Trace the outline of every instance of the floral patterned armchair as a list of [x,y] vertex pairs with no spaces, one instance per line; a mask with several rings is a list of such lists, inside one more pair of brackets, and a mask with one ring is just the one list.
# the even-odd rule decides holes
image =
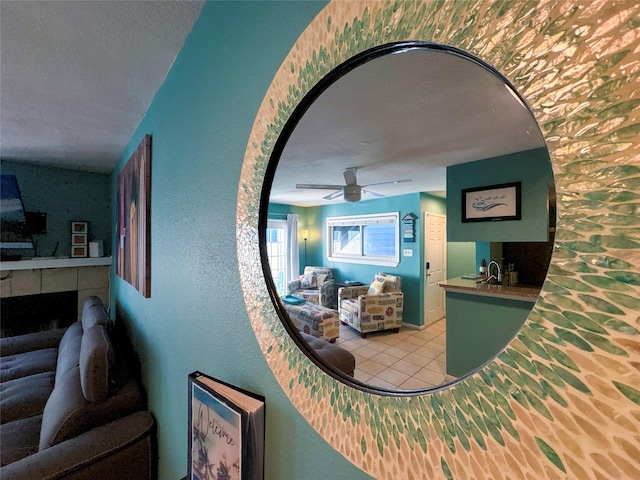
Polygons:
[[298,280],[293,281],[288,284],[287,293],[304,299],[308,302],[313,304],[331,308],[335,305],[335,284],[333,276],[333,272],[331,268],[314,266],[306,266],[303,273]]
[[341,322],[347,324],[360,332],[364,339],[368,332],[392,329],[398,332],[402,324],[404,295],[401,289],[401,277],[377,272],[370,286],[344,287],[339,289],[338,296],[339,317]]

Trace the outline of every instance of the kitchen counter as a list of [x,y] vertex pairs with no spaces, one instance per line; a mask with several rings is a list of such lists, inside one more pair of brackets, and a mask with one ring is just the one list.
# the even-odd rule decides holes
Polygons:
[[438,282],[438,286],[443,288],[448,292],[454,292],[475,295],[485,296],[531,302],[535,302],[539,295],[541,288],[529,286],[507,286],[483,283],[478,282],[475,280],[458,277]]
[[478,283],[472,279],[466,279],[458,277],[437,283],[445,290],[446,304],[446,366],[448,375],[459,378],[471,372],[496,356],[517,334],[528,317],[540,291],[539,287],[493,285]]

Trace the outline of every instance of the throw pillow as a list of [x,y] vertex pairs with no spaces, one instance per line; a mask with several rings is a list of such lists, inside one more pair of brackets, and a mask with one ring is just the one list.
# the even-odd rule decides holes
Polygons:
[[315,288],[317,285],[317,277],[315,272],[309,272],[303,276],[303,278],[301,282],[301,287],[304,288]]
[[384,289],[384,282],[381,282],[376,279],[374,279],[369,288],[367,293],[370,294],[379,294],[383,293]]

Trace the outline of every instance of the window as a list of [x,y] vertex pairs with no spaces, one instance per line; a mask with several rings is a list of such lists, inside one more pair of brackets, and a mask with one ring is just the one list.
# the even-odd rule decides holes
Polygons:
[[281,296],[285,294],[287,262],[287,222],[283,220],[275,220],[269,219],[266,234],[266,238],[267,254],[271,271],[276,289]]
[[329,260],[350,263],[358,263],[388,266],[397,266],[399,262],[399,213],[386,213],[382,214],[363,215],[344,217],[328,217],[326,221],[327,229],[327,255]]

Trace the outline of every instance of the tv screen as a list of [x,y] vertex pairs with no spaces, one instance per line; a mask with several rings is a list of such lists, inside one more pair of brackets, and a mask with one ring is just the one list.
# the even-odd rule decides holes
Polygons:
[[27,224],[22,199],[16,177],[13,175],[5,175],[1,175],[0,196],[0,230],[1,234],[0,243],[0,248],[5,249],[12,248],[16,249],[33,248],[32,239]]

